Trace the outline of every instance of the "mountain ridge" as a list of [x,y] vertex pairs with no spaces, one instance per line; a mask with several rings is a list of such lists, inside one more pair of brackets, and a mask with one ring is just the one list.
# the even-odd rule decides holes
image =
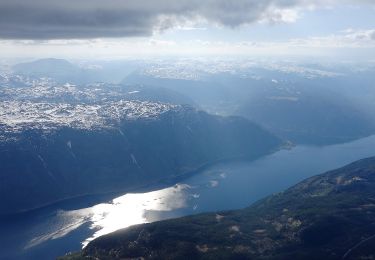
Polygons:
[[[158,180],[172,178],[193,171],[207,163],[227,158],[244,157],[254,159],[273,151],[283,144],[280,140],[249,121],[238,117],[225,117],[214,116],[187,106],[175,106],[165,105],[166,110],[138,117],[114,116],[110,113],[109,120],[100,123],[99,127],[73,127],[76,125],[49,125],[42,122],[35,126],[22,123],[18,131],[5,131],[0,142],[0,159],[1,195],[6,198],[1,206],[1,214],[9,214],[41,206],[69,197],[87,194],[121,191],[153,183]],[[142,104],[140,113],[148,112],[147,104]],[[23,191],[15,194],[12,191],[15,187]],[[22,160],[22,164],[16,163]]]

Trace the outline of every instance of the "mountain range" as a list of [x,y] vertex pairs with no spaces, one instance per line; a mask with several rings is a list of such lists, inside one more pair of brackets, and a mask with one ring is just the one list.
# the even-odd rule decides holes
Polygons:
[[[282,141],[259,126],[243,118],[214,116],[187,105],[174,104],[179,95],[169,95],[169,90],[158,95],[151,95],[155,101],[150,101],[146,88],[129,89],[128,87],[100,85],[83,88],[70,85],[44,86],[39,85],[19,88],[4,88],[0,90],[1,107],[0,112],[0,195],[4,198],[0,207],[1,214],[11,214],[43,206],[64,199],[84,195],[126,191],[193,172],[199,168],[222,159],[239,158],[254,159],[281,148]],[[170,103],[161,102],[170,100]],[[153,92],[159,93],[155,88]]]

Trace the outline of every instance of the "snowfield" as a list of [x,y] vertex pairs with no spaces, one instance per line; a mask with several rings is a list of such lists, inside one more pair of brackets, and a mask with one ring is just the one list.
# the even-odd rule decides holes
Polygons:
[[41,129],[65,126],[69,127],[87,129],[113,126],[123,120],[142,118],[148,118],[155,117],[167,111],[172,109],[177,106],[166,104],[141,101],[130,101],[122,100],[115,102],[111,102],[101,105],[75,104],[59,103],[43,103],[23,101],[4,101],[0,103],[0,125],[5,126],[8,130],[19,131],[25,128],[36,128]]
[[10,134],[19,133],[25,130],[34,129],[42,130],[47,132],[62,127],[67,127],[79,129],[92,129],[116,127],[122,120],[132,120],[142,118],[154,118],[167,111],[178,108],[180,106],[156,102],[132,100],[128,100],[128,96],[121,92],[121,88],[106,87],[101,85],[85,87],[78,87],[66,84],[62,86],[52,84],[38,85],[31,87],[4,87],[0,88],[0,139],[6,139],[6,135]]

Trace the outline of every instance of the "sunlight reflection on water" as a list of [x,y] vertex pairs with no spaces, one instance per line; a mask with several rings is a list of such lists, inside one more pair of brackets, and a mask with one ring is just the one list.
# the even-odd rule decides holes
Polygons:
[[189,195],[190,186],[185,184],[177,184],[175,186],[160,190],[144,193],[130,193],[115,199],[110,203],[96,205],[90,208],[91,213],[90,222],[92,222],[90,228],[96,230],[95,234],[84,241],[81,245],[86,246],[91,241],[96,238],[114,231],[134,225],[149,222],[146,212],[149,211],[170,211],[187,207],[189,198],[195,198],[196,194]]
[[252,162],[238,162],[219,164],[201,172],[185,180],[183,184],[177,184],[167,188],[145,193],[131,193],[115,198],[111,202],[99,204],[91,207],[74,210],[62,210],[58,209],[54,212],[47,215],[37,215],[41,220],[32,225],[30,236],[24,249],[29,249],[38,245],[46,244],[51,241],[61,239],[61,243],[74,238],[78,245],[86,246],[92,240],[102,235],[133,225],[156,221],[204,212],[242,208],[247,206],[259,199],[271,194],[282,190],[304,179],[328,170],[334,169],[356,160],[374,155],[375,136],[366,138],[345,144],[318,147],[298,146],[291,150],[283,150],[268,156]]
[[213,182],[207,180],[200,184],[192,186],[187,184],[179,184],[166,188],[154,191],[143,193],[129,193],[114,199],[108,203],[102,203],[91,207],[74,210],[58,210],[55,216],[44,222],[39,225],[34,226],[36,234],[24,247],[25,250],[41,244],[47,241],[61,238],[78,229],[84,224],[89,224],[89,229],[93,230],[93,234],[81,243],[83,248],[91,241],[98,237],[133,225],[152,222],[168,218],[168,215],[162,213],[170,212],[173,217],[173,212],[180,209],[185,209],[189,207],[191,211],[195,211],[198,207],[197,201],[200,197],[198,191],[201,186],[207,187],[208,183]]

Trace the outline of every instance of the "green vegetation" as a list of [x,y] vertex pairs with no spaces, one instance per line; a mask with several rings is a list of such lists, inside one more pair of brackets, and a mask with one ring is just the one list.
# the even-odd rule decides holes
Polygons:
[[279,194],[274,195],[260,201],[248,208],[240,210],[198,215],[131,227],[99,238],[93,241],[81,252],[61,258],[64,259],[211,259],[375,259],[375,157],[356,162],[343,168],[310,178]]

